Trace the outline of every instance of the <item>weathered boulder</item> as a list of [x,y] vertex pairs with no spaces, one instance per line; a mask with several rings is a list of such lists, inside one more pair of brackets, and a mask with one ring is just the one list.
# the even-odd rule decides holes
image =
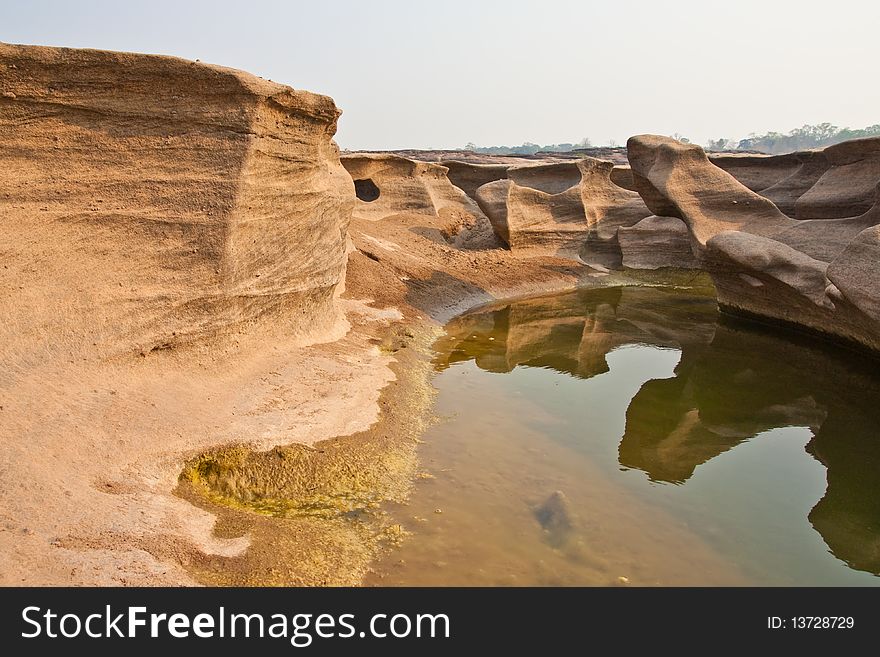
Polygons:
[[[876,227],[880,222],[880,188],[875,189],[875,204],[862,214],[845,218],[799,221],[786,217],[768,200],[756,194],[710,163],[699,148],[661,137],[641,136],[630,138],[629,146],[635,181],[650,206],[670,209],[686,222],[701,263],[715,283],[719,304],[726,310],[802,327],[880,351],[880,326],[876,312],[880,293],[874,291],[876,280]],[[852,193],[864,183],[860,177],[836,196],[838,204],[861,195]],[[864,158],[857,161],[859,173],[870,170]],[[843,152],[867,152],[864,143]],[[834,164],[819,181],[834,170]],[[863,207],[853,201],[851,207]]]
[[560,547],[568,541],[576,530],[577,521],[570,502],[564,492],[556,490],[540,505],[534,511],[535,517],[545,533],[547,542],[556,547]]
[[638,194],[614,183],[611,179],[611,174],[614,167],[611,163],[601,160],[586,158],[578,162],[582,175],[580,185],[581,200],[584,207],[588,230],[586,242],[579,255],[584,262],[615,268],[622,266],[622,256],[618,239],[618,229],[634,225],[651,214]]
[[723,231],[740,230],[760,235],[774,234],[794,225],[795,221],[781,213],[772,202],[745,187],[730,174],[711,163],[702,149],[696,145],[683,143],[670,138],[651,135],[641,135],[628,139],[628,150],[635,185],[648,207],[657,215],[677,217],[685,221],[689,228],[698,250],[702,250],[709,239]]
[[[878,271],[871,258],[878,254],[872,243],[877,226],[865,228],[866,224],[880,222],[880,208],[861,216],[848,219],[807,221],[773,238],[736,231],[720,233],[708,242],[702,264],[714,280],[719,304],[725,309],[750,316],[766,318],[801,327],[880,351],[880,315],[875,314],[880,298],[876,285]],[[828,225],[834,230],[821,230]]]
[[475,198],[480,208],[489,220],[494,231],[505,244],[510,244],[510,233],[507,221],[507,203],[511,182],[505,179],[485,184],[478,188],[475,193]]
[[672,217],[661,217],[651,215],[631,226],[620,226],[617,235],[622,255],[623,267],[635,269],[657,269],[667,267],[688,268],[698,268],[699,264],[692,250],[690,235],[686,224],[680,219]]
[[587,224],[579,187],[581,174],[576,162],[511,168],[508,172],[510,180],[507,199],[507,226],[511,250],[531,254],[547,254],[575,258],[585,243],[587,234]]
[[271,82],[243,72],[168,57],[0,44],[0,258],[3,262],[0,309],[5,329],[54,351],[83,345],[100,350],[138,349],[145,353],[213,334],[236,331],[272,316],[291,334],[315,335],[329,329],[338,319],[333,297],[346,268],[345,236],[355,195],[351,182],[341,165],[333,138],[339,113],[332,99]]
[[472,199],[476,200],[476,190],[487,183],[507,178],[507,171],[510,165],[502,164],[483,164],[453,160],[444,160],[439,163],[448,169],[447,176],[451,183],[462,190]]
[[880,137],[847,141],[825,148],[823,152],[829,167],[808,190],[799,197],[795,203],[795,216],[799,219],[821,219],[851,217],[867,212],[874,203],[874,191],[880,177]]

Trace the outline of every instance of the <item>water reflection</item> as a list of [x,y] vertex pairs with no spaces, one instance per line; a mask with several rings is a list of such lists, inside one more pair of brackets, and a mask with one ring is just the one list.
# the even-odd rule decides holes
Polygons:
[[652,378],[643,384],[629,403],[618,452],[619,465],[644,472],[651,481],[687,486],[696,468],[763,432],[783,427],[807,427],[812,435],[805,449],[827,469],[827,491],[809,513],[809,521],[836,557],[856,569],[880,575],[880,442],[877,431],[880,408],[880,382],[874,361],[817,343],[726,320],[721,322],[712,299],[659,289],[621,288],[583,291],[546,298],[531,299],[458,317],[447,326],[447,335],[438,342],[435,365],[440,371],[455,363],[473,360],[481,370],[503,374],[521,366],[552,369],[584,380],[609,371],[608,354],[629,344],[680,350],[680,359],[670,378]]

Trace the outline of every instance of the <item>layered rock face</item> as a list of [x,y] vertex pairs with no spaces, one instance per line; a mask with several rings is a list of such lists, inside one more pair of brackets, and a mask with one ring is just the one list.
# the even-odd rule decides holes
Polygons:
[[610,177],[614,166],[611,162],[586,158],[578,161],[509,168],[507,172],[508,179],[489,183],[477,189],[475,195],[480,206],[489,218],[496,232],[514,251],[558,255],[608,267],[621,267],[622,256],[617,239],[617,230],[622,226],[631,226],[650,214],[637,194],[614,183]]
[[[720,305],[728,310],[797,325],[880,351],[880,289],[876,288],[878,233],[876,225],[880,223],[880,192],[867,212],[846,218],[799,221],[784,215],[771,201],[749,190],[727,173],[714,166],[699,147],[683,144],[667,138],[647,135],[630,138],[628,145],[634,182],[651,210],[680,218],[687,224],[695,252],[715,283]],[[863,177],[857,177],[835,194],[844,203],[827,214],[862,208]],[[839,166],[852,166],[866,176],[871,167],[868,156]],[[871,152],[862,143],[843,152]],[[825,179],[834,170],[834,164],[819,180]],[[829,179],[840,179],[839,171]]]
[[1,303],[6,326],[30,343],[45,343],[48,352],[81,344],[112,352],[134,348],[146,353],[204,336],[237,331],[270,315],[279,320],[288,333],[311,335],[328,329],[338,319],[332,297],[345,271],[345,236],[355,194],[350,180],[341,165],[333,138],[339,111],[330,98],[276,84],[239,71],[173,58],[86,50],[0,45],[0,255],[4,263]]

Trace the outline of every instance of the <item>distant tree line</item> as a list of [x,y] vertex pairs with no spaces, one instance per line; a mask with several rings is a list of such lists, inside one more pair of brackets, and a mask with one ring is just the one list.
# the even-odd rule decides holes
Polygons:
[[576,143],[565,143],[541,145],[530,142],[525,142],[518,146],[502,146],[480,147],[471,142],[465,145],[464,149],[476,153],[492,155],[532,155],[538,152],[569,152],[576,149],[587,148],[592,146],[590,139],[585,137],[580,141]]
[[745,150],[758,151],[770,154],[778,154],[824,147],[852,139],[876,136],[880,136],[880,123],[862,129],[840,128],[829,123],[822,123],[817,125],[805,125],[786,134],[771,132],[760,135],[753,133],[747,137],[738,141],[723,138],[709,141],[707,145],[708,150],[716,151],[725,150]]
[[[824,147],[852,139],[880,136],[880,123],[862,129],[840,128],[827,122],[816,125],[806,125],[792,130],[786,134],[775,132],[769,132],[761,135],[754,133],[745,138],[737,140],[724,138],[709,140],[705,147],[710,151],[756,151],[771,154],[778,154]],[[538,152],[566,152],[593,147],[590,138],[583,138],[580,142],[539,145],[531,142],[526,142],[518,146],[499,146],[481,147],[471,142],[466,145],[464,149],[477,153],[492,155],[532,155]],[[671,137],[685,143],[691,143],[685,136],[675,132]],[[608,146],[617,148],[617,143],[612,139]]]

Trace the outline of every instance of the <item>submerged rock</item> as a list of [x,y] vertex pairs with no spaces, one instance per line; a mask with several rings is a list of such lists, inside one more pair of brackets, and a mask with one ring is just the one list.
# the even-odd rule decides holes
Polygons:
[[548,542],[555,547],[561,546],[569,539],[575,527],[575,519],[568,499],[563,492],[557,490],[548,497],[546,501],[535,510],[535,516],[547,535]]

